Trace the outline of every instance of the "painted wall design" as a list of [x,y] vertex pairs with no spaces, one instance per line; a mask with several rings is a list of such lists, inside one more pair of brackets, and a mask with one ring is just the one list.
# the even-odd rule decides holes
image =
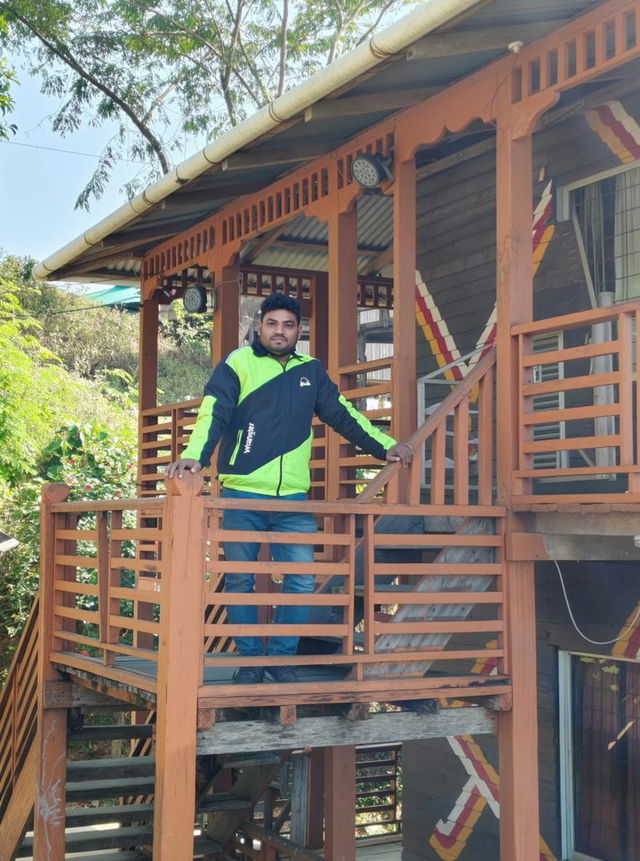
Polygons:
[[[461,381],[491,347],[494,343],[496,330],[496,309],[495,305],[477,342],[475,352],[467,360],[463,360],[459,350],[420,272],[416,269],[416,319],[438,365],[443,371],[443,377],[451,382]],[[532,228],[533,270],[534,278],[555,232],[553,198],[553,184],[550,180],[545,187],[534,211]]]
[[595,109],[587,111],[585,115],[588,123],[591,128],[609,148],[614,155],[623,163],[630,163],[640,159],[640,126],[619,100],[613,100]]

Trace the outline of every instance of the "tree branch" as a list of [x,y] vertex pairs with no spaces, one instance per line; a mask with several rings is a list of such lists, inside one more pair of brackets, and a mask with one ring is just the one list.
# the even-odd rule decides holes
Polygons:
[[164,174],[168,173],[171,168],[162,143],[145,122],[141,120],[131,106],[124,101],[117,93],[97,78],[88,70],[84,68],[56,41],[43,35],[30,22],[17,12],[8,4],[2,4],[2,8],[8,9],[13,17],[17,20],[30,32],[55,56],[61,60],[94,88],[109,98],[131,121],[150,146],[157,158]]

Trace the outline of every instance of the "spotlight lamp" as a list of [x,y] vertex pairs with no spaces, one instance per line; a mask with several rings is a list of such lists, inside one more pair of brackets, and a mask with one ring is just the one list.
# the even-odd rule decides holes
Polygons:
[[204,313],[207,309],[207,298],[206,289],[201,285],[189,285],[184,291],[182,299],[184,308],[188,313]]
[[380,186],[383,182],[393,180],[393,175],[390,168],[393,160],[378,153],[361,153],[354,158],[351,165],[351,174],[353,179],[364,189],[374,189]]

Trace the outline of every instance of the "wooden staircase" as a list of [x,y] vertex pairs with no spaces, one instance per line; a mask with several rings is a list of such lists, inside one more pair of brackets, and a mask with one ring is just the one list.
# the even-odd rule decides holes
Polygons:
[[[87,758],[69,760],[67,766],[65,833],[65,857],[71,861],[93,861],[99,851],[101,861],[148,861],[152,856],[154,805],[153,801],[155,762],[151,754],[100,758],[84,753]],[[196,815],[193,859],[215,859],[224,857],[223,847],[253,813],[254,807],[276,776],[284,756],[271,754],[217,756],[207,768],[212,780],[199,792]],[[151,739],[152,725],[129,725],[91,726],[71,731],[68,737],[69,747],[96,741],[127,742],[133,739]],[[13,852],[1,858],[32,859],[34,839],[30,832]],[[222,791],[215,789],[222,782],[230,788]]]

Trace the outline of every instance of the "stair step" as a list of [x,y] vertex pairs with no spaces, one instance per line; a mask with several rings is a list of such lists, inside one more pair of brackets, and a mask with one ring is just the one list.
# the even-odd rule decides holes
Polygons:
[[151,854],[142,850],[128,852],[119,851],[102,853],[98,856],[94,852],[79,854],[69,854],[65,853],[65,858],[68,861],[151,861]]
[[[153,841],[153,830],[152,826],[124,827],[117,826],[109,829],[89,829],[85,831],[69,832],[65,835],[65,846],[66,852],[84,852],[123,847],[133,847],[141,845],[151,845]],[[33,837],[27,837],[17,852],[16,858],[30,857],[33,852]]]
[[68,762],[67,779],[70,782],[88,781],[102,778],[113,779],[118,777],[129,778],[153,775],[155,771],[155,760],[151,757],[122,757],[75,761]]
[[69,735],[69,742],[99,741],[106,740],[151,738],[153,733],[153,724],[130,725],[86,726],[71,732]]
[[153,794],[155,787],[154,776],[136,777],[128,779],[119,778],[90,781],[71,782],[67,783],[66,796],[67,801],[83,801]]
[[238,769],[250,767],[257,767],[274,765],[280,765],[281,761],[281,757],[276,754],[265,752],[266,753],[246,754],[233,754],[220,757],[222,767],[226,769],[231,768]]
[[132,804],[130,805],[120,805],[93,807],[68,808],[65,822],[67,827],[83,827],[100,823],[107,823],[144,822],[153,820],[154,810],[153,804]]
[[220,792],[204,798],[198,802],[198,812],[236,811],[249,809],[253,806],[251,801],[229,792]]

